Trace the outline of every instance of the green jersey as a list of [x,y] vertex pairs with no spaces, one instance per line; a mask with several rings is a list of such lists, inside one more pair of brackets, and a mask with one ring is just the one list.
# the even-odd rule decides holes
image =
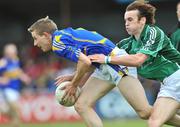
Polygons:
[[173,33],[172,32],[171,38],[170,36],[172,43],[176,49],[180,52],[180,27]]
[[118,43],[117,46],[124,49],[130,54],[142,53],[148,55],[148,59],[141,65],[143,66],[138,67],[138,74],[145,78],[163,81],[163,79],[167,77],[176,71],[180,68],[178,64],[180,63],[180,54],[174,47],[171,43],[170,40],[164,33],[161,29],[156,26],[145,25],[145,26],[140,36],[139,40],[136,40],[134,36],[130,36],[130,37],[123,40]]

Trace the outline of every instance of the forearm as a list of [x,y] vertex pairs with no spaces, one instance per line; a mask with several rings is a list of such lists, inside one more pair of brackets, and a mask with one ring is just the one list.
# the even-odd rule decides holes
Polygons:
[[20,69],[19,79],[24,83],[27,85],[30,84],[31,80],[31,79],[24,71]]
[[73,82],[71,83],[75,86],[81,85],[79,84],[81,80],[84,76],[86,73],[91,71],[91,62],[88,57],[83,54],[81,54],[79,58],[78,64],[77,65],[77,69],[75,74],[71,82]]
[[67,75],[71,78],[70,81],[72,81],[72,80],[76,74],[76,70],[73,74]]
[[95,69],[96,68],[92,66],[90,69],[91,70],[87,72],[82,78],[79,84],[80,84],[80,87],[82,87],[86,82],[94,71]]
[[128,66],[137,67],[142,65],[147,58],[147,56],[140,54],[132,54],[130,55],[126,54],[128,55],[116,56],[111,57],[110,63],[113,64],[121,65]]
[[86,77],[84,77],[89,70],[89,67],[88,66],[84,66],[84,64],[78,64],[77,70],[75,75],[74,76],[72,80],[72,84],[75,86],[81,85],[80,84],[81,81],[82,83],[85,82]]

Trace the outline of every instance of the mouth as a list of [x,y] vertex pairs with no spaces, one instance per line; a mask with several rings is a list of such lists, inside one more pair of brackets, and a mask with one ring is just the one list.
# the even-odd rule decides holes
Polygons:
[[36,46],[43,51],[44,51],[42,47],[40,46]]
[[40,47],[42,51],[45,51],[45,49],[44,49],[41,47]]
[[40,48],[42,51],[42,47],[40,46],[37,47]]

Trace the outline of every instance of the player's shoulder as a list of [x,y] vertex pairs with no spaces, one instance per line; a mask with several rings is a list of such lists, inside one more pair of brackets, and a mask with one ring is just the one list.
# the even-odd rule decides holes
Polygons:
[[71,33],[71,31],[75,30],[71,27],[68,27],[60,30],[56,30],[53,34],[53,36],[66,35],[70,35]]
[[144,31],[141,36],[144,38],[141,38],[145,41],[143,42],[147,42],[150,43],[148,42],[154,43],[156,39],[157,40],[161,40],[160,39],[165,37],[165,33],[161,30],[162,29],[155,25],[146,25],[145,28],[146,29],[142,31]]
[[64,40],[67,40],[64,38],[69,38],[67,37],[62,34],[62,30],[57,30],[53,33],[52,40],[52,50],[53,52],[60,51],[61,51],[66,48],[65,43],[64,45]]
[[53,41],[53,43],[56,42],[61,42],[64,38],[64,40],[72,37],[72,35],[70,31],[71,31],[69,27],[61,30],[57,30],[53,33],[52,37]]
[[148,29],[149,35],[153,36],[152,35],[164,34],[163,30],[159,27],[155,25],[149,25]]

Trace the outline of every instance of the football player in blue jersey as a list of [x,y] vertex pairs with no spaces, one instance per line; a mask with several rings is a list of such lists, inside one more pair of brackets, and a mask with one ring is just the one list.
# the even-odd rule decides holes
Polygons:
[[20,64],[17,52],[18,54],[16,45],[12,44],[7,44],[4,48],[4,56],[0,61],[0,89],[3,99],[8,106],[8,108],[9,110],[1,112],[8,115],[10,117],[12,124],[13,127],[17,127],[20,123],[19,114],[18,115],[19,109],[18,104],[17,102],[20,97],[20,93],[21,81],[22,81],[26,84],[30,84],[31,79],[26,75],[20,67]]
[[112,56],[123,55],[127,53],[123,50],[117,48],[111,41],[99,34],[95,32],[89,31],[82,28],[74,29],[70,27],[62,30],[58,30],[56,24],[52,20],[47,17],[40,19],[30,26],[27,30],[31,33],[34,40],[34,46],[41,48],[45,52],[52,50],[55,53],[59,56],[68,59],[77,63],[76,73],[68,76],[61,76],[57,77],[56,85],[64,81],[72,81],[64,89],[66,90],[66,94],[64,97],[64,102],[69,98],[73,97],[78,87],[81,83],[85,85],[83,85],[81,93],[74,106],[76,110],[83,119],[88,127],[103,127],[102,121],[93,109],[95,102],[111,90],[117,85],[118,88],[129,103],[136,111],[141,118],[147,119],[151,111],[151,107],[148,102],[145,96],[144,90],[141,84],[138,79],[131,76],[130,77],[131,73],[128,73],[128,70],[126,66],[122,66],[109,64],[104,64],[92,63],[88,57],[88,55],[99,53]]

